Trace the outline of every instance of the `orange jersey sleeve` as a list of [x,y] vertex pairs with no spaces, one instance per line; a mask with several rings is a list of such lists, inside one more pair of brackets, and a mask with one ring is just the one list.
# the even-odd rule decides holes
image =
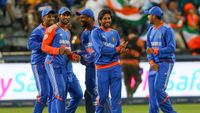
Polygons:
[[43,40],[42,45],[42,51],[43,51],[49,54],[55,55],[59,55],[59,48],[57,47],[52,47],[51,45],[55,35],[56,31],[57,27],[58,29],[57,25],[53,24],[55,25],[53,25],[46,29]]

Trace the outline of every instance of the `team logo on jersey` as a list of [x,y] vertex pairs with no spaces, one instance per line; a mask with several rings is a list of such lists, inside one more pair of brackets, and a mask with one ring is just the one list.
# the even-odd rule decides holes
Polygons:
[[66,40],[60,39],[59,42],[61,45],[70,45],[70,44],[69,40]]
[[103,45],[111,48],[114,48],[116,46],[114,44],[106,42],[103,42]]
[[152,47],[155,47],[162,46],[162,43],[160,42],[151,42]]
[[112,41],[115,42],[116,40],[116,38],[114,37],[112,37]]

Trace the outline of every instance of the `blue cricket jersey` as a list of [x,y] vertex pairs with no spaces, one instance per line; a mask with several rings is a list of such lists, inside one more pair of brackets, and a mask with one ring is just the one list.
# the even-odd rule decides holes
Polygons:
[[116,47],[120,45],[120,37],[117,31],[113,29],[109,29],[108,31],[105,31],[100,28],[97,28],[93,30],[91,34],[91,39],[93,46],[92,46],[95,51],[97,55],[97,58],[95,60],[95,64],[109,64],[114,62],[119,61],[119,56],[117,52]]
[[55,24],[51,26],[46,30],[42,44],[42,50],[47,53],[47,56],[45,60],[46,63],[50,63],[57,64],[66,65],[66,64],[69,60],[67,55],[63,55],[59,54],[59,48],[63,47],[64,48],[72,50],[71,49],[70,39],[71,35],[69,31],[69,30],[66,29],[66,30],[63,29],[56,24]]
[[92,46],[91,35],[91,31],[95,29],[96,28],[98,27],[94,26],[93,26],[91,30],[86,29],[82,32],[81,37],[82,46],[81,51],[79,54],[82,56],[81,62],[82,64],[87,66],[92,65],[94,65],[94,61],[96,57],[95,51],[93,50]]
[[157,28],[153,26],[150,27],[147,33],[147,48],[157,48],[158,50],[158,54],[149,54],[147,55],[148,61],[153,60],[153,61],[158,63],[159,62],[165,61],[174,62],[175,60],[175,54],[176,44],[175,40],[174,31],[168,26],[164,24]]
[[34,29],[29,37],[28,44],[27,43],[27,48],[30,50],[32,50],[31,60],[31,64],[35,64],[44,63],[46,55],[46,53],[44,53],[41,49],[42,42],[44,35],[45,30],[46,28],[41,24]]

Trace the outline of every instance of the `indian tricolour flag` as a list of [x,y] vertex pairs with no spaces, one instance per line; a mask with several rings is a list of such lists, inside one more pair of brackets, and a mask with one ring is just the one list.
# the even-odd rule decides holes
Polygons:
[[[138,7],[137,6],[133,6],[132,4],[127,3],[127,0],[106,0],[108,7],[114,10],[116,14],[117,17],[133,25],[140,25],[142,24],[147,20],[146,16],[145,16],[142,14],[140,14],[140,11]],[[140,2],[141,0],[134,0],[135,4],[141,3]]]

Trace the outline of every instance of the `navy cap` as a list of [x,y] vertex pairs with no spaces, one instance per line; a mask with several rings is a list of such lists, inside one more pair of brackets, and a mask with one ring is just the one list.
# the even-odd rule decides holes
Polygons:
[[81,15],[86,15],[92,18],[94,18],[94,14],[92,10],[88,8],[85,9],[79,12],[76,12],[76,15],[80,16]]
[[151,15],[155,15],[159,17],[162,17],[163,16],[163,12],[160,7],[156,6],[153,6],[153,7],[148,10],[149,11],[144,11],[144,14]]
[[65,14],[63,13],[69,12],[71,15],[71,12],[69,8],[65,7],[61,7],[58,12],[58,14]]
[[55,11],[54,10],[49,8],[46,8],[42,10],[41,16],[43,17],[48,14],[51,13],[53,13],[54,15]]

